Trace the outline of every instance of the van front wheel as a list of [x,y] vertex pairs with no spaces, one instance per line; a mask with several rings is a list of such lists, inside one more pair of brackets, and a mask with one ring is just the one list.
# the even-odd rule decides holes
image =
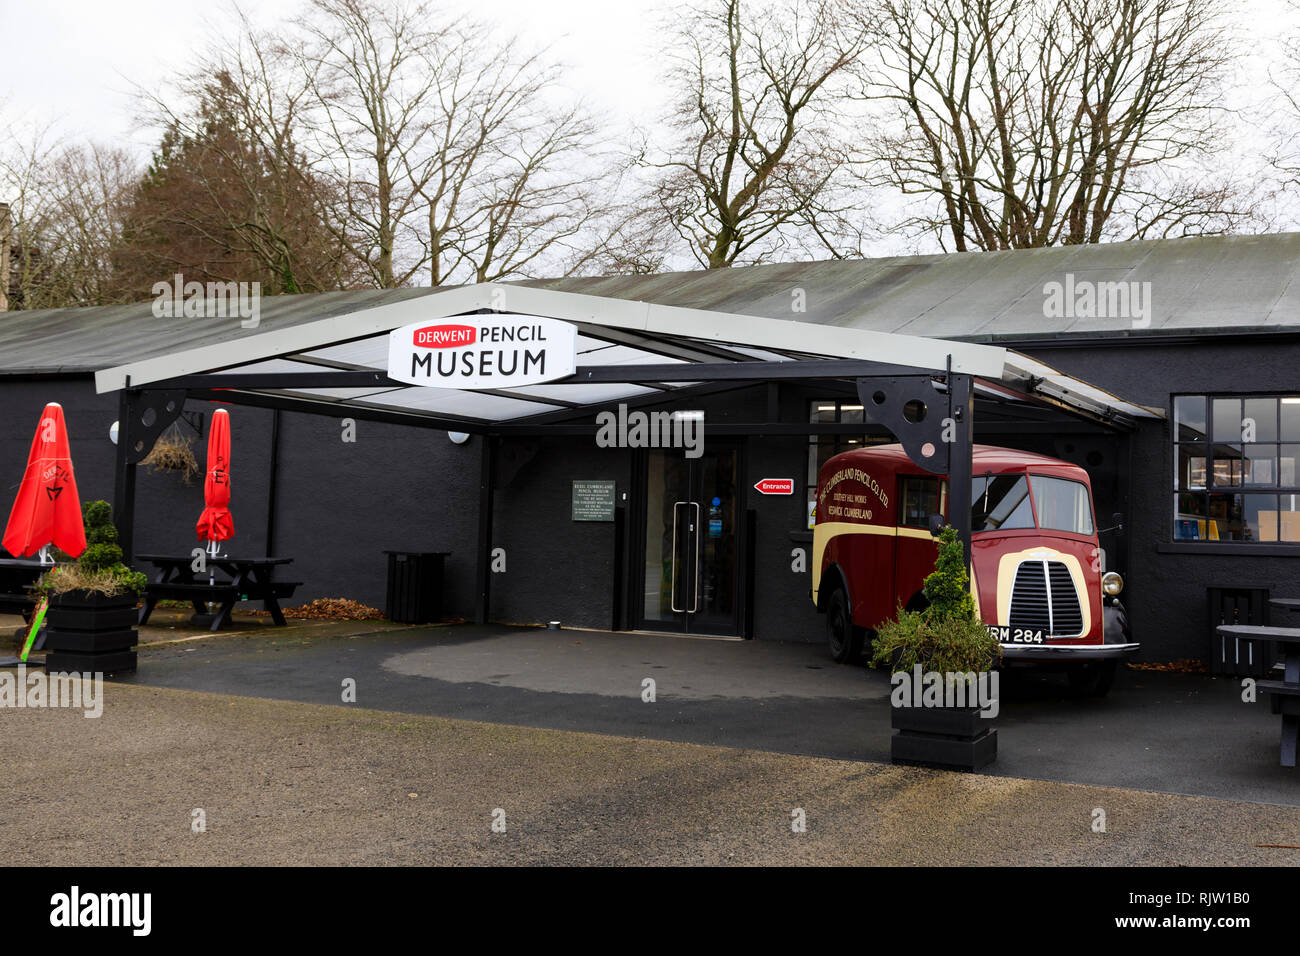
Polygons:
[[859,657],[862,647],[862,634],[853,624],[844,590],[837,588],[830,597],[827,608],[827,622],[828,644],[831,656],[837,663],[851,663]]

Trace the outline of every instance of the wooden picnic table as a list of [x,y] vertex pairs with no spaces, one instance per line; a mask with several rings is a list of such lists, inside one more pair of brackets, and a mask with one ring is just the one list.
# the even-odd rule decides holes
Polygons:
[[1274,642],[1289,646],[1285,658],[1283,681],[1256,680],[1256,688],[1279,697],[1282,720],[1281,747],[1281,766],[1296,767],[1297,744],[1300,733],[1300,628],[1293,628],[1259,625],[1221,625],[1216,629],[1220,635],[1242,639]]
[[242,600],[261,601],[277,627],[286,625],[279,601],[292,595],[301,582],[279,581],[274,578],[275,569],[292,563],[293,558],[263,557],[205,556],[204,571],[193,571],[194,555],[165,555],[143,554],[137,556],[138,560],[153,564],[157,570],[153,580],[147,586],[138,624],[145,624],[160,599],[190,600],[197,614],[208,614],[207,604],[218,604],[219,608],[210,625],[210,631],[217,631],[227,623],[236,604]]

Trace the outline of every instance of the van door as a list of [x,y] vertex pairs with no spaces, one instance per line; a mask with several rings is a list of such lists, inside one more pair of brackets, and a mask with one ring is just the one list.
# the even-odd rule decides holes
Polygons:
[[899,601],[906,607],[916,594],[923,588],[924,580],[934,569],[937,549],[929,529],[929,518],[931,514],[947,515],[947,482],[936,476],[905,475],[899,477],[898,498],[898,527],[896,539],[894,568],[895,582],[893,604],[888,616],[893,617],[893,609]]

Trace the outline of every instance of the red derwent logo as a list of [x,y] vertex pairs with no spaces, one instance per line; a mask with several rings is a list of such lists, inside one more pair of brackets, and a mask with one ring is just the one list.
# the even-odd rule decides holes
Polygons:
[[413,344],[418,347],[429,348],[443,348],[463,346],[476,343],[476,328],[468,325],[439,325],[416,329],[413,335]]
[[793,478],[765,478],[757,482],[753,487],[759,492],[766,495],[793,495],[795,482]]

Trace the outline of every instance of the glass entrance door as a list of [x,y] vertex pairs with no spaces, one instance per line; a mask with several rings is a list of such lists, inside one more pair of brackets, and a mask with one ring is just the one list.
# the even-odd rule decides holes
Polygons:
[[739,633],[738,571],[737,449],[715,447],[694,460],[685,457],[681,450],[649,450],[647,457],[647,470],[643,562],[644,596],[641,627],[645,629],[730,635]]

